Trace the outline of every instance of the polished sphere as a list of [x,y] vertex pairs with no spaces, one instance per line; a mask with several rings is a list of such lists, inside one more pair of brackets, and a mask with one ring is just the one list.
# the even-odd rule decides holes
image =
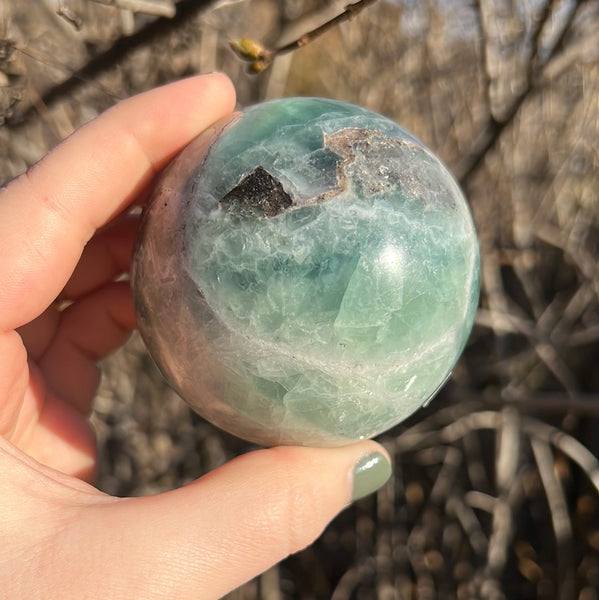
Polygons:
[[479,260],[477,240],[469,210],[456,182],[436,157],[414,137],[389,119],[359,107],[325,99],[291,98],[259,104],[218,122],[184,149],[164,171],[145,209],[134,254],[132,280],[140,333],[167,380],[194,409],[217,426],[258,444],[340,445],[379,434],[404,419],[429,400],[448,377],[464,347],[473,322],[479,294]]

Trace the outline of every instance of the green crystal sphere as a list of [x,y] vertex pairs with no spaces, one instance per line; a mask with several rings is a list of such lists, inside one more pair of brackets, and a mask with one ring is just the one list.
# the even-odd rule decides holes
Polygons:
[[469,209],[455,181],[438,159],[414,137],[389,119],[359,107],[325,99],[293,98],[261,103],[215,124],[180,153],[162,175],[145,209],[132,264],[132,279],[140,333],[168,381],[195,410],[222,429],[259,444],[340,445],[379,434],[404,419],[429,400],[448,377],[465,344],[473,322],[479,291],[479,260],[477,240]]

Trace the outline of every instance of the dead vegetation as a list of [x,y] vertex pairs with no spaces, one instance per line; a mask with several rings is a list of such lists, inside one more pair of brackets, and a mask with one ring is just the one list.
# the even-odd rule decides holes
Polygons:
[[[395,459],[395,478],[384,490],[344,512],[314,545],[231,595],[234,599],[500,598],[597,599],[599,587],[599,368],[599,36],[599,6],[595,1],[530,1],[378,2],[295,53],[278,56],[269,70],[248,76],[245,64],[228,49],[229,40],[250,35],[270,48],[283,46],[342,11],[346,2],[306,0],[144,1],[32,0],[16,3],[3,2],[0,15],[0,181],[11,179],[78,126],[122,97],[198,71],[224,70],[236,81],[241,105],[281,95],[321,95],[359,103],[388,115],[418,135],[444,159],[466,190],[479,233],[483,268],[481,304],[470,343],[449,384],[429,408],[381,438]],[[115,494],[146,494],[182,484],[246,449],[245,444],[220,433],[194,415],[167,389],[137,339],[108,361],[95,415],[102,455],[100,487]],[[156,12],[176,7],[175,15]]]

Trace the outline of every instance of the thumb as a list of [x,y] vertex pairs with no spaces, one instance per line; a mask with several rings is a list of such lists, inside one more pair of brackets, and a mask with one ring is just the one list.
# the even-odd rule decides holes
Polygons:
[[378,444],[368,441],[356,445],[331,449],[284,447],[256,451],[242,456],[181,489],[151,497],[120,500],[114,503],[101,503],[86,513],[86,557],[94,566],[94,589],[98,597],[112,598],[116,590],[102,587],[118,585],[118,597],[143,598],[211,599],[218,598],[314,541],[332,518],[353,500],[375,491],[390,477],[391,469],[387,454]]

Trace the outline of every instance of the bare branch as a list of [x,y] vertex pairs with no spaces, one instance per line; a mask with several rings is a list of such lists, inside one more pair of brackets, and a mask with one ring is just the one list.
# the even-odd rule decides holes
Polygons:
[[[487,558],[486,573],[491,585],[499,581],[508,559],[508,548],[515,532],[515,524],[514,515],[516,508],[521,502],[523,498],[523,490],[519,478],[515,478],[510,489],[505,491],[497,500],[493,512],[492,531],[489,540]],[[485,597],[493,597],[491,594]]]
[[61,0],[55,13],[75,28],[75,30],[80,31],[83,25],[83,19],[75,12],[67,6]]
[[267,48],[260,43],[248,37],[231,41],[230,46],[239,57],[249,62],[249,71],[253,73],[259,73],[270,67],[276,56],[291,52],[305,46],[331,29],[343,22],[352,19],[368,6],[373,4],[378,0],[359,0],[352,4],[348,4],[343,12],[316,28],[304,34],[295,40],[281,47],[273,49]]
[[[474,503],[464,501],[471,499],[470,495],[474,492],[469,492],[464,496],[456,493],[449,498],[446,507],[447,513],[455,515],[464,531],[467,534],[470,545],[475,553],[480,557],[484,557],[488,549],[488,540],[473,508],[482,508]],[[494,506],[495,498],[487,497],[492,501]]]
[[[158,18],[128,37],[119,38],[114,44],[105,51],[97,55],[76,72],[69,70],[69,77],[48,90],[42,97],[43,102],[48,106],[57,101],[73,94],[75,90],[83,85],[95,80],[98,76],[114,67],[119,61],[123,60],[129,53],[142,46],[169,34],[194,15],[207,9],[210,4],[210,0],[180,0],[177,5],[177,11],[173,19]],[[29,108],[21,113],[17,113],[6,122],[11,125],[15,125],[28,118],[33,114],[33,110]],[[19,51],[27,54],[26,49],[18,47]]]
[[461,452],[455,447],[445,448],[445,455],[442,466],[433,485],[430,495],[430,501],[437,504],[441,504],[452,492],[457,470],[461,466],[463,457]]
[[529,435],[539,437],[548,443],[558,448],[581,468],[585,473],[597,491],[599,492],[599,460],[580,442],[572,436],[552,426],[530,417],[522,418],[522,424],[523,430]]
[[177,12],[174,3],[170,0],[91,0],[97,3],[115,6],[124,10],[128,10],[134,13],[140,13],[167,18],[173,18]]
[[[74,76],[70,67],[60,62],[54,57],[51,58],[47,57],[38,51],[36,51],[13,44],[13,49],[18,52],[36,61],[67,74],[69,78]],[[109,90],[96,80],[83,74],[77,76],[80,82],[85,83],[101,91],[108,96],[113,98],[116,100],[120,100],[121,98]],[[39,97],[45,106],[47,104],[45,97]]]
[[531,444],[549,506],[553,527],[558,549],[556,553],[561,593],[560,597],[569,597],[573,596],[572,583],[572,545],[573,533],[566,500],[563,489],[556,477],[554,467],[554,457],[548,442],[538,437],[531,437]]
[[529,70],[527,83],[521,92],[517,95],[503,118],[499,122],[491,117],[485,127],[474,142],[470,151],[455,168],[455,175],[463,186],[476,170],[487,153],[497,142],[503,132],[514,120],[528,96],[536,87],[542,77],[543,69],[551,60],[563,42],[569,32],[577,14],[583,2],[577,2],[564,22],[557,41],[542,58],[537,53],[534,68]]
[[498,433],[498,450],[496,454],[496,473],[497,487],[502,493],[507,492],[513,483],[518,466],[520,451],[520,420],[517,411],[512,407],[507,407],[501,412],[502,420],[502,426]]

